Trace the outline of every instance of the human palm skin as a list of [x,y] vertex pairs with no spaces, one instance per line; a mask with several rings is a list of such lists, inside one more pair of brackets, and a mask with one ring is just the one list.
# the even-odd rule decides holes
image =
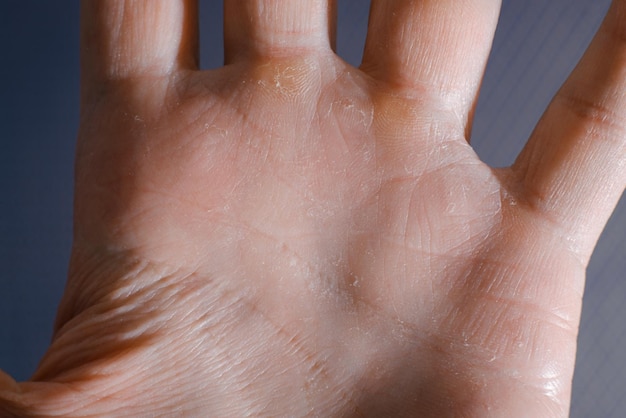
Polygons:
[[498,14],[496,1],[373,2],[364,62],[357,70],[332,52],[333,5],[326,2],[226,1],[226,67],[199,72],[195,63],[195,5],[190,1],[83,2],[83,97],[76,172],[75,240],[67,289],[59,311],[53,343],[31,381],[18,384],[6,377],[0,380],[0,410],[10,416],[365,416],[554,417],[567,415],[586,265],[596,240],[626,184],[623,104],[626,2],[616,1],[587,55],[552,104],[514,166],[495,170],[481,162],[468,143],[472,112]]

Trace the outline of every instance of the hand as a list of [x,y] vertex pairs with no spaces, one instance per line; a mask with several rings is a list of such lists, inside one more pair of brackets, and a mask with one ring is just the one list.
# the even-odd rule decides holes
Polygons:
[[66,292],[59,311],[53,342],[31,382],[19,383],[0,375],[0,413],[12,416],[371,416],[554,417],[567,416],[586,264],[601,231],[626,185],[626,0],[616,0],[586,56],[554,100],[513,167],[492,170],[480,161],[469,145],[472,113],[497,20],[499,1],[374,1],[363,64],[356,70],[333,53],[333,6],[322,0],[225,0],[226,67],[198,72],[196,8],[194,0],[97,1],[82,2],[82,111],[76,170],[75,239]]

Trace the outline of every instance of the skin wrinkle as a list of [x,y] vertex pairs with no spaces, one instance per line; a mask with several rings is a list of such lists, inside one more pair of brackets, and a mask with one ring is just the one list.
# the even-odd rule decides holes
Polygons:
[[[536,269],[528,266],[523,269],[514,263],[502,262],[492,255],[494,249],[488,249],[481,255],[476,255],[479,261],[473,271],[468,272],[468,276],[476,276],[484,279],[468,282],[470,288],[462,287],[466,291],[477,291],[495,296],[501,296],[507,294],[511,297],[521,300],[545,300],[562,299],[562,289],[566,290],[574,300],[580,300],[580,289],[577,289],[578,284],[574,285],[570,283],[564,285],[542,286],[535,282],[528,280],[528,278],[537,275]],[[541,258],[548,260],[554,257],[554,253],[547,253],[536,259],[537,265],[542,262]],[[548,309],[554,309],[554,303],[547,302]],[[508,277],[518,278],[513,282],[504,279]],[[571,273],[562,270],[561,275],[566,276]],[[575,315],[570,319],[574,320]]]
[[540,229],[546,231],[550,231],[553,237],[558,237],[557,243],[564,248],[579,265],[581,269],[585,270],[591,254],[585,251],[568,232],[564,230],[561,221],[554,218],[550,212],[541,206],[542,198],[534,191],[524,184],[528,174],[522,174],[520,164],[516,161],[509,174],[498,171],[497,177],[509,179],[503,182],[506,186],[502,187],[502,197],[503,207],[509,209],[506,214],[512,214],[511,208],[515,208],[518,212],[520,207],[522,208],[522,217],[530,214],[537,217],[536,221],[539,225]]
[[[457,114],[460,120],[467,122],[473,101],[470,97],[480,84],[480,76],[468,81],[466,69],[473,66],[484,67],[483,57],[475,53],[476,49],[490,46],[494,27],[491,23],[497,20],[498,2],[493,2],[490,12],[485,12],[487,4],[482,5],[465,4],[461,7],[457,4],[452,5],[448,2],[426,2],[417,4],[406,1],[391,6],[380,0],[373,5],[379,9],[390,8],[399,9],[386,15],[387,21],[378,21],[370,22],[370,34],[365,58],[366,72],[374,71],[382,73],[385,79],[418,91],[423,90],[431,91],[450,103],[450,107],[465,109]],[[457,74],[455,70],[464,68],[464,74]],[[441,45],[443,48],[428,48],[434,44]],[[368,57],[368,49],[372,51],[373,58]],[[459,53],[454,58],[449,57],[454,53]],[[449,13],[454,8],[454,17]],[[464,30],[467,26],[471,26],[471,30]],[[462,91],[465,86],[469,86],[468,90]],[[466,51],[473,51],[468,57]],[[370,36],[375,32],[378,36]],[[476,55],[482,58],[477,60]]]
[[[145,74],[171,74],[177,66],[175,61],[167,66],[167,60],[174,51],[168,50],[165,46],[171,43],[161,43],[165,45],[159,50],[148,50],[140,46],[154,33],[146,34],[149,24],[136,26],[132,24],[136,21],[136,13],[142,13],[150,23],[158,22],[162,29],[161,33],[176,34],[169,40],[176,45],[183,45],[183,26],[176,27],[174,23],[181,17],[180,9],[173,0],[174,8],[167,8],[168,13],[172,19],[164,20],[157,18],[163,14],[158,4],[156,10],[152,7],[144,7],[138,2],[133,3],[98,5],[91,6],[104,12],[94,28],[85,28],[81,29],[86,33],[84,47],[93,49],[100,52],[110,63],[108,72],[99,76],[108,80],[124,79],[135,71],[140,69]],[[98,30],[100,26],[105,26],[110,32],[107,40],[96,43],[92,34]],[[130,55],[135,58],[129,63],[126,57]],[[114,52],[115,47],[119,47],[122,51]]]
[[534,314],[541,319],[551,325],[573,335],[574,339],[577,335],[577,327],[572,324],[572,318],[563,316],[554,310],[528,300],[519,300],[518,298],[502,296],[497,296],[491,295],[486,292],[478,294],[480,297],[500,304],[513,306],[521,310],[525,310]]
[[[305,51],[313,54],[318,51],[330,51],[334,43],[334,35],[335,31],[330,22],[336,19],[336,2],[301,1],[297,6],[285,4],[279,1],[273,0],[269,3],[262,1],[249,2],[242,5],[240,1],[230,0],[225,3],[226,29],[225,34],[226,54],[226,63],[232,62],[237,59],[245,59],[251,56],[260,56],[276,58],[297,55]],[[309,13],[301,14],[307,7]]]
[[[529,205],[529,210],[540,220],[536,221],[540,225],[542,224],[550,226],[544,229],[551,232],[553,237],[558,237],[557,244],[564,249],[577,264],[582,268],[587,265],[591,254],[585,251],[577,241],[569,232],[564,230],[562,222],[554,217],[549,211],[539,209],[535,203],[528,203],[534,201],[533,197],[529,199],[529,195],[527,194],[523,202],[524,206]],[[517,200],[521,203],[523,201]]]

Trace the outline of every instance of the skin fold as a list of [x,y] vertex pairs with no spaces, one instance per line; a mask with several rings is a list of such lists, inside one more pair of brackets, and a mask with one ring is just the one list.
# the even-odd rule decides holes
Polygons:
[[494,170],[480,161],[469,144],[473,111],[501,5],[495,0],[373,0],[363,63],[356,69],[333,53],[336,7],[333,1],[225,0],[225,67],[200,72],[197,55],[197,5],[191,0],[82,0],[82,70],[81,115],[76,161],[75,234],[67,287],[58,312],[53,341],[31,381],[18,383],[0,372],[0,416],[37,417],[156,416],[483,417],[567,417],[586,267],[599,235],[626,186],[626,0],[615,0],[587,53],[550,106],[513,166]]

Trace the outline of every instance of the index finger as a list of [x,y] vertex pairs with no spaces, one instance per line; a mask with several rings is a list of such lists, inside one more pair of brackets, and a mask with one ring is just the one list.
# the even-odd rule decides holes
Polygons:
[[82,0],[81,5],[81,62],[83,81],[87,83],[97,81],[123,79],[149,75],[163,76],[181,68],[197,68],[198,57],[197,0]]

